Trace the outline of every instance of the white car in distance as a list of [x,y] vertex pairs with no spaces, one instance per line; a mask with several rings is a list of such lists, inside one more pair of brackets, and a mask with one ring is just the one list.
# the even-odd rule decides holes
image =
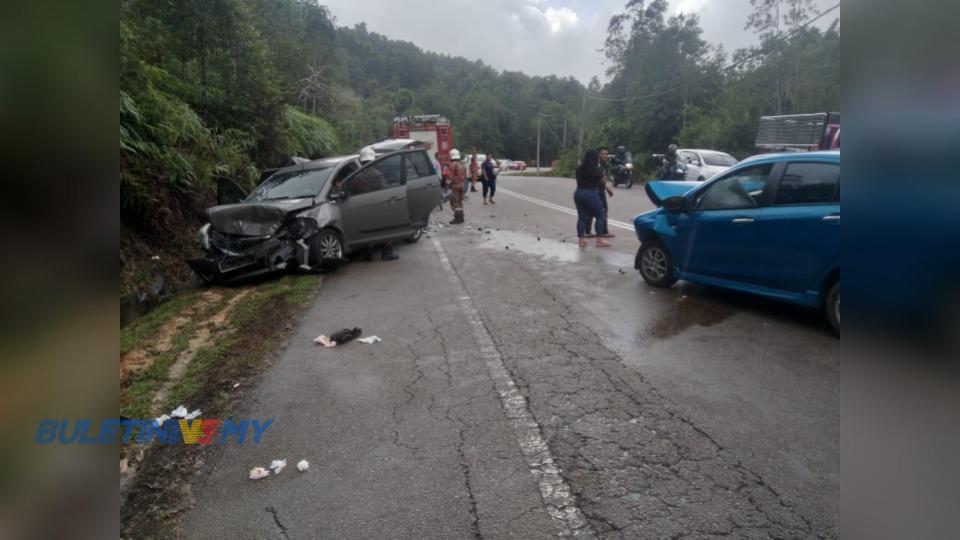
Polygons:
[[678,149],[678,158],[680,162],[686,164],[687,168],[685,179],[691,181],[704,181],[728,169],[738,162],[735,158],[725,153],[713,150],[701,149]]

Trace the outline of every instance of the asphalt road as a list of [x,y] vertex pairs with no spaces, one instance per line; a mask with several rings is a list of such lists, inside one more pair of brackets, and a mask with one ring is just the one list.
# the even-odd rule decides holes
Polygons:
[[[466,225],[446,226],[450,211],[434,215],[440,226],[419,243],[399,248],[400,261],[353,263],[328,278],[279,359],[250,397],[243,415],[276,419],[259,445],[229,446],[205,468],[184,531],[189,537],[286,538],[535,538],[568,534],[620,538],[710,537],[785,538],[838,537],[839,499],[839,345],[817,313],[683,283],[667,291],[647,287],[632,268],[637,241],[626,228],[634,215],[650,207],[642,188],[618,189],[611,201],[613,248],[576,247],[571,179],[501,176],[496,205],[483,206],[478,192],[466,202]],[[311,342],[316,335],[355,325],[385,341],[323,349]],[[257,481],[247,480],[248,469],[284,457],[290,466],[279,475]],[[306,473],[295,471],[295,462],[305,458],[312,464]]]

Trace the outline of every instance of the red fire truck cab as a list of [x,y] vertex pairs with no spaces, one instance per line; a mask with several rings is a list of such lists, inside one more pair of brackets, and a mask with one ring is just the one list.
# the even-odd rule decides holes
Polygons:
[[444,171],[450,165],[449,153],[453,146],[453,137],[452,126],[446,117],[434,114],[430,115],[402,116],[394,118],[393,129],[393,137],[397,139],[414,139],[431,145],[430,154],[432,158],[434,153],[439,153],[439,161]]

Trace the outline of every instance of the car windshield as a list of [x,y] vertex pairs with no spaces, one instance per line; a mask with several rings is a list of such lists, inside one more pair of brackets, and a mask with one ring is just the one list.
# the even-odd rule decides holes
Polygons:
[[326,168],[301,170],[273,174],[256,188],[247,198],[245,202],[285,199],[307,198],[316,197],[320,192],[329,177],[333,167],[331,166]]
[[728,167],[736,164],[737,160],[728,154],[713,152],[703,152],[702,155],[704,160],[707,165],[716,166],[724,166]]

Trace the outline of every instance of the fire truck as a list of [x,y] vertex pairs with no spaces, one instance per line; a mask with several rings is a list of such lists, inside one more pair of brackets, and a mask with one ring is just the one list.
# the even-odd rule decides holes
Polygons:
[[393,124],[393,137],[397,139],[414,139],[431,145],[430,154],[432,158],[434,153],[439,153],[439,161],[444,171],[450,164],[449,151],[454,148],[452,126],[447,118],[441,115],[433,114],[429,115],[403,116],[395,117]]

